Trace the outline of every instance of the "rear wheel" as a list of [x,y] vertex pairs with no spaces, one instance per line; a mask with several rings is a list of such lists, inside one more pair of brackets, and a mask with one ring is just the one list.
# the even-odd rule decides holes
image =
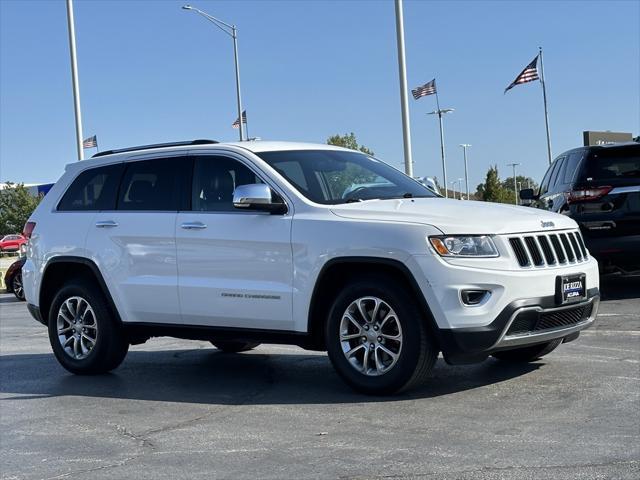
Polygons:
[[12,281],[12,289],[15,296],[20,300],[25,300],[24,287],[23,289],[22,272],[17,272],[14,277]]
[[550,353],[558,347],[562,343],[562,339],[558,339],[553,341],[537,345],[515,349],[494,352],[492,356],[502,361],[517,362],[528,362],[536,360]]
[[255,342],[227,341],[211,341],[212,345],[218,349],[226,353],[238,353],[251,350],[257,347],[261,343]]
[[381,395],[394,393],[411,388],[421,383],[431,370],[437,358],[438,350],[426,326],[423,316],[416,306],[416,302],[397,283],[384,276],[370,276],[365,279],[360,279],[345,287],[335,300],[331,309],[325,331],[328,354],[338,374],[354,389],[364,393]]
[[94,284],[84,281],[72,281],[63,286],[56,295],[49,311],[48,329],[50,342],[56,358],[64,368],[75,374],[96,374],[108,372],[121,364],[128,350],[129,343],[120,325],[116,323],[102,292]]

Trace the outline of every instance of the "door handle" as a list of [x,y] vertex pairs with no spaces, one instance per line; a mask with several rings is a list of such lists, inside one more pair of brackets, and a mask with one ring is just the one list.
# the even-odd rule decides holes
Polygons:
[[118,226],[118,223],[114,221],[110,220],[106,220],[108,221],[97,221],[95,225],[99,228],[116,227]]
[[186,222],[181,224],[181,228],[189,230],[196,230],[203,229],[207,228],[207,225],[201,222]]

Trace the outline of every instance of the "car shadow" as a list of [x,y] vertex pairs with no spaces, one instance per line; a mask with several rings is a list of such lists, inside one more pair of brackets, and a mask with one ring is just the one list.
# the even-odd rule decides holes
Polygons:
[[633,299],[640,298],[640,275],[632,276],[608,275],[610,276],[601,276],[600,281],[600,285],[601,301]]
[[7,295],[1,296],[0,299],[0,304],[5,303],[20,303],[24,301],[17,299],[13,294],[9,294],[11,295],[10,297],[8,293]]
[[121,367],[109,374],[90,376],[72,375],[60,367],[52,354],[21,354],[0,356],[0,391],[4,402],[29,398],[79,396],[208,404],[238,405],[245,404],[334,404],[393,401],[443,396],[510,380],[526,374],[543,366],[542,362],[518,365],[506,364],[490,359],[480,364],[465,366],[449,366],[439,359],[429,380],[420,388],[398,396],[380,397],[364,396],[353,391],[343,383],[333,369],[327,356],[322,354],[265,354],[258,351],[240,354],[225,354],[215,350],[198,349],[166,351],[131,351]]

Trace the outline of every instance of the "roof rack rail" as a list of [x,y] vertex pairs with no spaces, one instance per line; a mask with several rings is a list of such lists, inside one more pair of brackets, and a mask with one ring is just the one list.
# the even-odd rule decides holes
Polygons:
[[93,158],[109,155],[144,150],[160,148],[183,146],[215,144],[219,143],[218,141],[206,139],[197,139],[194,140],[174,142],[154,144],[130,147],[119,149],[115,149],[102,151],[95,154],[90,158]]

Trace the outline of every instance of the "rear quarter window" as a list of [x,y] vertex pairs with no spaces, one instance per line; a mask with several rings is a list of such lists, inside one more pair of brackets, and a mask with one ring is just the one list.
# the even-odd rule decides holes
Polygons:
[[84,171],[77,176],[59,202],[57,211],[87,211],[110,210],[115,209],[117,188],[123,168],[122,163],[89,169]]

